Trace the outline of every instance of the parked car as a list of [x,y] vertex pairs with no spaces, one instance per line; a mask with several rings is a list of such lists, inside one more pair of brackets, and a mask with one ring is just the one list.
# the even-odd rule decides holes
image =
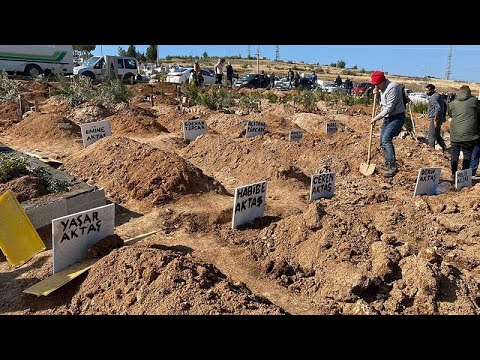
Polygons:
[[[189,83],[190,73],[194,68],[190,67],[188,68],[181,68],[167,74],[166,82],[175,83]],[[202,68],[201,72],[204,79],[204,85],[213,85],[215,82],[215,76],[210,72]]]
[[370,83],[364,83],[359,83],[354,85],[351,92],[352,92],[352,95],[363,96],[363,95],[368,96],[371,94],[374,88],[374,85]]
[[292,87],[289,79],[285,77],[275,81],[275,86],[274,84],[275,89],[282,90],[288,90],[292,89]]
[[251,74],[247,74],[240,78],[236,80],[234,86],[239,89],[244,87],[249,88],[265,88],[271,83],[267,75],[262,83],[261,81],[260,74],[254,73],[249,73]]
[[324,82],[323,84],[318,86],[318,88],[325,92],[331,93],[335,93],[346,94],[348,90],[341,86],[337,86],[334,82]]
[[412,102],[413,103],[428,103],[429,99],[429,97],[427,94],[420,92],[413,92],[408,95],[408,96]]

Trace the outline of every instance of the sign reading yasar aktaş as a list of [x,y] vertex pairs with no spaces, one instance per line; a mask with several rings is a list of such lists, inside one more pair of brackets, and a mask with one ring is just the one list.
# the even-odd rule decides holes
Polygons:
[[464,187],[471,187],[472,185],[472,169],[468,169],[464,170],[460,170],[456,172],[455,183],[455,188],[458,192],[459,191]]
[[326,124],[326,133],[328,134],[332,134],[337,132],[337,122],[329,122],[327,123]]
[[261,121],[247,121],[246,126],[246,130],[245,137],[247,138],[265,134],[265,131],[266,123]]
[[53,273],[60,271],[82,259],[87,249],[92,245],[105,237],[114,233],[114,228],[115,208],[114,203],[80,212],[52,220]]
[[193,140],[197,138],[197,137],[206,133],[206,122],[203,120],[189,120],[183,122],[184,139],[189,140]]
[[414,196],[421,195],[432,195],[436,194],[440,178],[441,168],[420,168],[418,173],[417,180],[414,192]]
[[329,198],[333,197],[334,193],[335,183],[335,172],[325,172],[327,173],[314,174],[311,178],[310,196],[310,200],[315,200],[321,198]]
[[290,131],[289,136],[289,141],[293,142],[294,141],[300,141],[303,137],[303,132],[301,131]]
[[263,217],[265,202],[267,185],[267,181],[260,182],[236,188],[235,193],[232,222],[232,229],[236,229],[238,226],[252,222],[256,217]]
[[84,148],[92,144],[102,138],[107,136],[111,136],[112,134],[111,128],[109,120],[103,120],[101,121],[93,122],[80,125]]

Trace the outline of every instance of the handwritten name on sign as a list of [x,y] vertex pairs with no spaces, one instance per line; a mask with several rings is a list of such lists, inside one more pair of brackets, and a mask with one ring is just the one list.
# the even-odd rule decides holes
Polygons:
[[111,128],[109,120],[103,120],[101,121],[93,122],[80,125],[84,148],[107,136],[111,136],[112,134]]
[[421,195],[431,195],[435,194],[437,189],[440,178],[441,168],[421,168],[418,173],[417,180],[414,192],[414,196]]
[[266,124],[265,122],[257,121],[247,121],[246,128],[246,132],[245,136],[246,138],[253,137],[259,135],[264,135],[265,131]]
[[189,140],[193,140],[197,138],[197,137],[206,133],[206,122],[203,120],[190,120],[188,121],[184,121],[183,123],[184,139]]
[[92,245],[103,238],[114,233],[114,223],[115,211],[114,204],[107,205],[80,212],[52,220],[53,267],[53,274],[82,259],[87,249]]
[[262,217],[264,212],[267,185],[267,181],[264,181],[240,187],[235,189],[235,194],[232,221],[232,229],[236,229],[240,225],[249,223],[258,217]]
[[303,137],[303,132],[301,131],[290,131],[289,136],[289,141],[293,142],[294,141],[300,141]]
[[328,134],[332,134],[337,132],[337,122],[329,122],[327,123],[326,124],[326,133]]
[[333,197],[334,193],[335,181],[335,173],[331,172],[326,172],[328,173],[315,174],[311,177],[310,200],[315,200],[321,198],[329,198]]
[[456,172],[455,184],[455,188],[458,192],[459,191],[464,187],[471,187],[472,185],[472,169],[468,169],[464,170],[461,170]]

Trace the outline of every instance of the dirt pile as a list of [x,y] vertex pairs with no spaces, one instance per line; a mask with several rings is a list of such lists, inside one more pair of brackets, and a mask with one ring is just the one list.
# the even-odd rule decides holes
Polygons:
[[21,177],[13,179],[5,183],[0,183],[0,195],[7,190],[13,191],[16,195],[18,201],[21,202],[39,197],[45,195],[49,193],[45,185],[45,182],[41,178],[34,176],[30,175],[26,175]]
[[33,113],[21,121],[18,125],[11,128],[5,133],[18,141],[29,143],[48,142],[46,143],[57,142],[67,143],[71,146],[81,146],[81,134],[80,127],[75,123],[71,121],[63,115],[55,113],[49,113],[45,114],[41,113]]
[[76,107],[72,108],[72,109],[67,117],[71,120],[78,124],[82,124],[92,122],[103,120],[109,116],[113,113],[104,106],[96,105],[89,103],[84,103]]
[[224,193],[225,189],[215,180],[205,175],[202,171],[173,153],[168,153],[163,151],[127,138],[107,137],[84,149],[66,159],[63,166],[67,172],[80,178],[93,180],[97,184],[105,188],[115,201],[122,203],[131,199],[140,200],[149,205],[158,205],[172,200],[183,194],[213,191]]
[[186,314],[194,315],[223,314],[283,314],[282,310],[265,299],[254,295],[244,284],[234,284],[213,265],[196,260],[191,254],[176,249],[153,244],[149,246],[128,246],[114,251],[96,263],[72,300],[70,309],[73,314]]
[[106,118],[111,122],[112,132],[116,135],[140,135],[147,136],[145,135],[154,136],[162,133],[169,132],[166,128],[159,124],[155,118],[150,116],[135,115],[133,116],[117,115],[113,115]]
[[1,131],[10,127],[21,120],[23,119],[18,113],[19,108],[19,104],[15,102],[5,101],[0,101],[0,131]]
[[476,210],[480,205],[480,184],[459,193],[451,193],[428,198],[411,198],[407,202],[403,193],[400,200],[391,194],[390,188],[380,189],[371,188],[364,192],[361,188],[351,188],[348,193],[339,195],[330,200],[322,199],[310,204],[304,213],[291,216],[271,224],[263,223],[259,218],[253,226],[262,230],[246,230],[241,233],[230,232],[224,236],[232,243],[241,244],[248,248],[254,258],[258,260],[267,276],[274,278],[292,291],[308,294],[329,313],[420,314],[480,314],[480,285],[472,272],[480,263],[472,257],[479,247],[471,238],[480,236],[479,226],[473,224],[478,217]]
[[112,250],[122,247],[124,245],[124,241],[116,234],[112,234],[100,240],[88,248],[85,253],[85,258],[87,259],[100,257],[108,255]]

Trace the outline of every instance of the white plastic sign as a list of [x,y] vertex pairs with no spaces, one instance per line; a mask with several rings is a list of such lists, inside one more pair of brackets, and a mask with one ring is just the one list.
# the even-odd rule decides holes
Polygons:
[[291,142],[296,141],[300,141],[303,137],[303,132],[301,131],[290,131],[289,137],[289,141]]
[[245,136],[246,138],[253,137],[259,135],[264,135],[265,131],[266,124],[265,122],[257,121],[247,121],[246,126],[246,132]]
[[326,124],[326,133],[328,134],[332,134],[337,132],[337,122],[329,122],[327,123]]
[[109,120],[103,120],[101,121],[93,122],[80,125],[84,148],[92,144],[102,138],[107,136],[111,136],[112,134],[111,128]]
[[335,172],[327,172],[326,173],[314,174],[311,178],[310,196],[310,200],[315,200],[321,198],[329,198],[333,197],[334,193],[335,185]]
[[232,229],[236,229],[240,225],[246,224],[251,222],[258,217],[263,217],[266,196],[267,182],[264,181],[240,187],[235,189],[235,194],[232,221]]
[[189,140],[193,140],[197,138],[197,137],[206,133],[206,122],[203,120],[190,120],[188,121],[184,121],[183,123],[184,139]]
[[52,220],[53,274],[81,260],[89,247],[106,236],[114,234],[114,230],[115,208],[114,203],[80,212]]
[[464,187],[471,187],[472,185],[472,169],[468,169],[464,170],[460,170],[456,172],[455,184],[455,188],[458,192],[459,191]]
[[414,196],[421,195],[432,195],[436,193],[440,178],[441,168],[420,168],[418,173],[417,180],[414,192]]

